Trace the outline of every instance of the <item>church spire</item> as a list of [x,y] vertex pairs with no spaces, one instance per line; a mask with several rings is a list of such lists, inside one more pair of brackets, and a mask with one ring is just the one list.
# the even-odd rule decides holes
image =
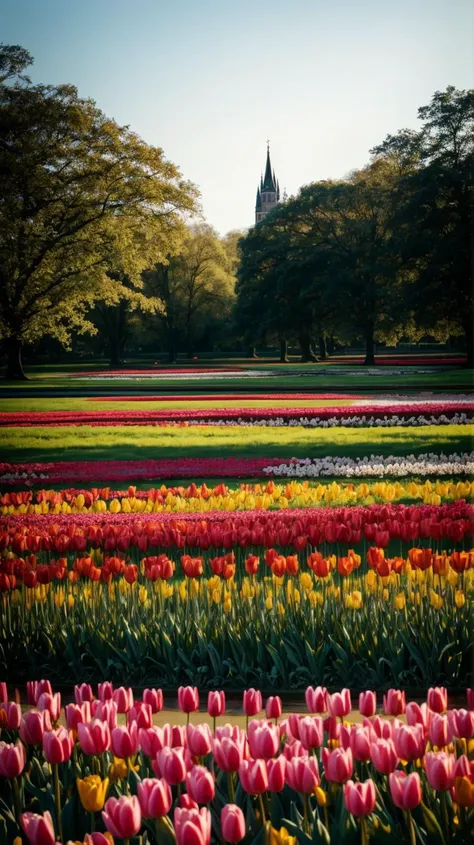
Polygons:
[[267,141],[267,154],[265,172],[262,191],[263,190],[276,192],[276,186],[274,180],[274,175],[272,172],[271,160],[270,159],[269,141]]
[[255,212],[255,222],[258,223],[277,205],[280,200],[280,191],[279,184],[272,166],[270,156],[269,140],[267,140],[267,150],[265,170],[263,175],[260,180],[260,185],[257,190],[257,194]]

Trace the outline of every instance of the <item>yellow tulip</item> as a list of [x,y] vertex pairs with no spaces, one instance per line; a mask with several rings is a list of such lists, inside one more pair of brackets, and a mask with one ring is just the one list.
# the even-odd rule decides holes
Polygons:
[[271,596],[268,596],[265,601],[265,606],[267,610],[271,610],[273,606],[273,600]]
[[406,597],[404,593],[400,593],[394,597],[394,605],[395,609],[404,609],[406,604]]
[[82,806],[88,812],[93,813],[101,811],[103,808],[110,780],[106,778],[102,781],[98,775],[90,775],[83,779],[76,779],[76,782]]
[[458,608],[464,606],[466,599],[465,600],[465,595],[463,590],[456,590],[454,598],[455,599],[455,603]]
[[289,834],[288,830],[284,827],[282,827],[278,830],[271,826],[270,831],[269,838],[269,845],[296,845],[296,837]]
[[139,587],[138,593],[138,597],[141,604],[145,604],[147,600],[148,595],[146,587],[145,588],[143,585]]
[[430,605],[436,609],[440,609],[443,605],[443,600],[442,596],[441,596],[433,590],[431,590],[430,593]]

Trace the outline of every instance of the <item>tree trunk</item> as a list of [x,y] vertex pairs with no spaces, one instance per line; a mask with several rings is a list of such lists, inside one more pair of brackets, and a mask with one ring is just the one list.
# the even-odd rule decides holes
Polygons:
[[301,361],[302,363],[311,362],[317,362],[318,359],[314,352],[312,348],[310,339],[309,335],[305,334],[301,334],[299,337],[299,341],[302,354]]
[[289,362],[288,353],[288,341],[285,339],[280,339],[280,362],[283,363],[287,363]]
[[364,365],[375,365],[375,343],[373,335],[373,329],[371,328],[366,331],[366,354],[364,362]]
[[335,349],[335,344],[334,337],[330,336],[327,341],[327,353],[328,355],[332,355]]
[[327,352],[326,339],[324,335],[320,335],[319,338],[319,354],[320,360],[324,360],[328,357]]
[[5,379],[14,381],[27,380],[27,377],[24,372],[22,361],[22,342],[17,338],[10,338],[7,342],[7,363],[5,375]]

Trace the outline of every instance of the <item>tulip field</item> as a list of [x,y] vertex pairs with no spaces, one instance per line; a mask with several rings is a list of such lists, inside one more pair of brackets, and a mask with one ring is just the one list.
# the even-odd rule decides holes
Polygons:
[[269,392],[267,375],[253,370],[247,394],[232,368],[203,380],[183,369],[151,392],[123,395],[109,386],[123,374],[76,374],[75,396],[6,398],[0,417],[0,845],[111,845],[205,845],[222,842],[267,845],[382,843],[462,845],[474,838],[474,493],[473,402],[470,393],[406,394],[311,392],[305,376],[300,393]]

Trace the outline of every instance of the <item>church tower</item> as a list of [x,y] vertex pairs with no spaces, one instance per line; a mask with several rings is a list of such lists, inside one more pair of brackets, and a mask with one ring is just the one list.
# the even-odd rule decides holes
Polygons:
[[257,190],[255,213],[255,223],[259,222],[280,202],[280,195],[279,184],[272,169],[271,165],[269,147],[269,143],[267,140],[267,154],[265,170],[265,175],[261,178],[260,185]]

